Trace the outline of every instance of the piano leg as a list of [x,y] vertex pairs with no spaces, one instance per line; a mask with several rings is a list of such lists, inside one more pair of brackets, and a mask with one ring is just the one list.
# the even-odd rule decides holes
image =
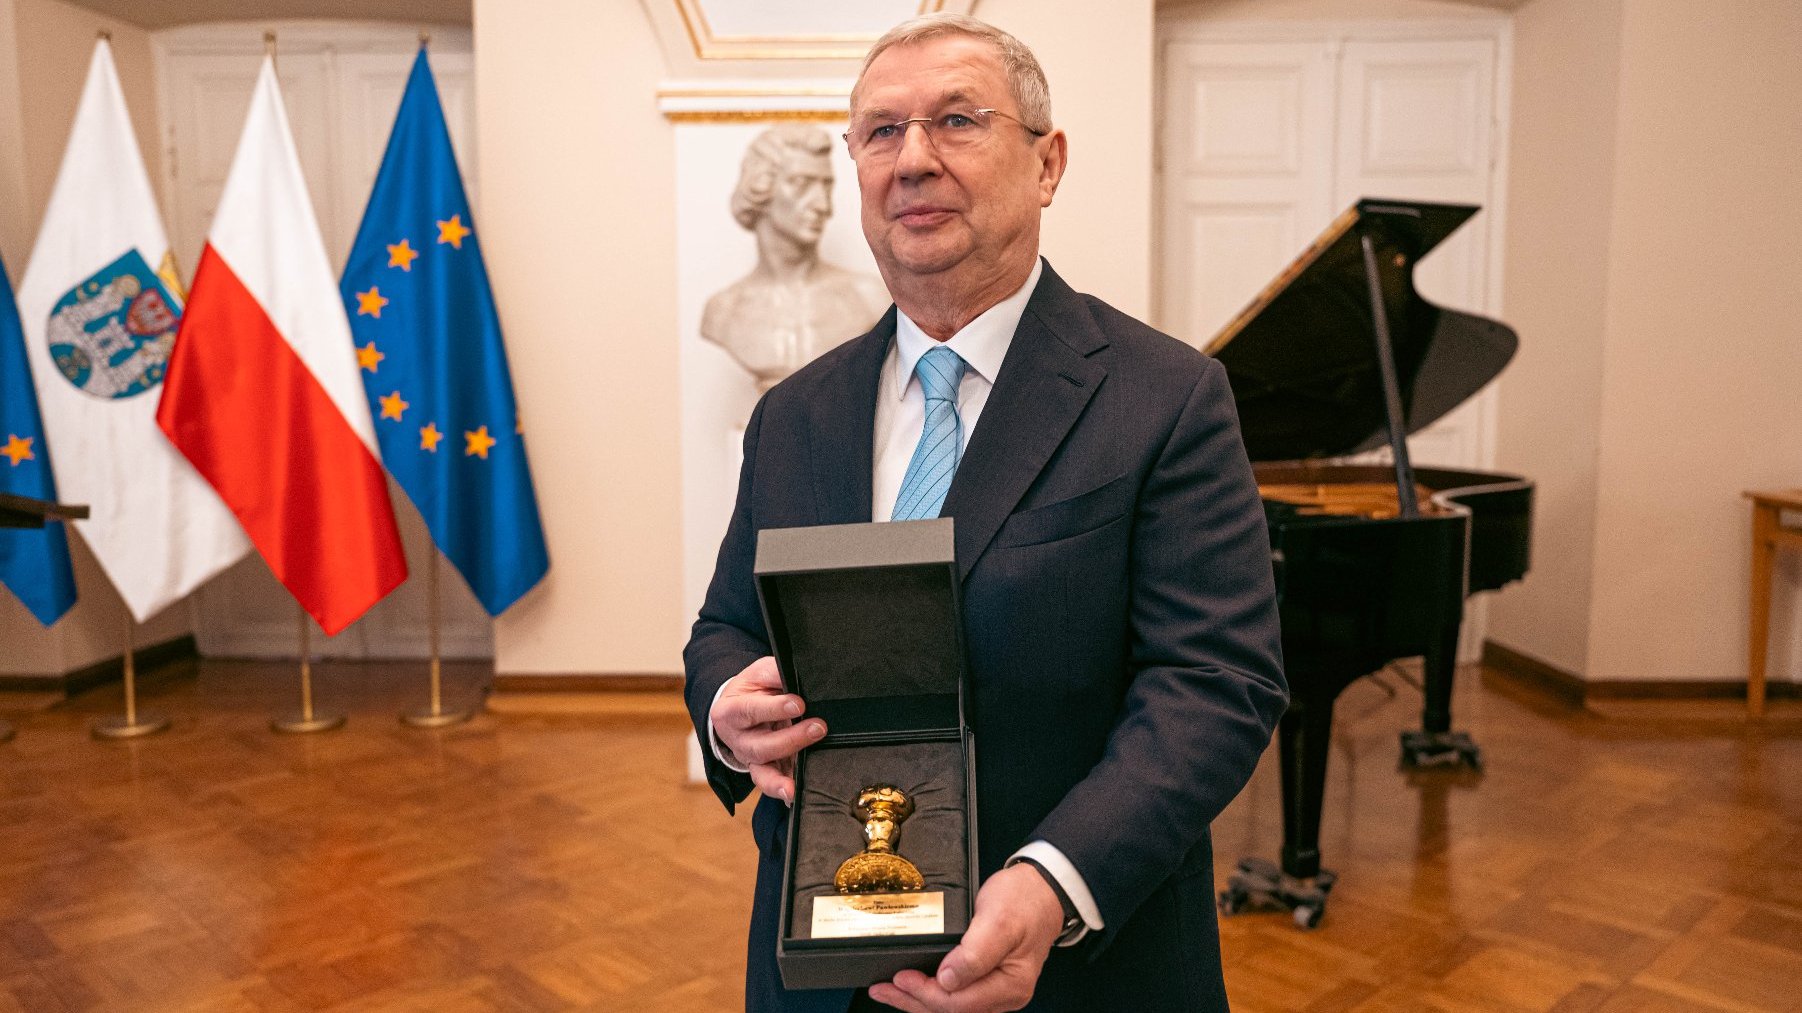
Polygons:
[[1336,875],[1320,868],[1319,835],[1335,693],[1295,696],[1279,727],[1279,750],[1281,763],[1284,834],[1280,867],[1262,858],[1242,858],[1217,899],[1221,913],[1229,915],[1246,910],[1289,910],[1298,928],[1313,929],[1319,924]]
[[1457,767],[1481,769],[1481,751],[1468,734],[1451,731],[1451,703],[1460,623],[1449,624],[1423,659],[1423,685],[1424,705],[1421,730],[1401,733],[1401,763],[1406,768]]

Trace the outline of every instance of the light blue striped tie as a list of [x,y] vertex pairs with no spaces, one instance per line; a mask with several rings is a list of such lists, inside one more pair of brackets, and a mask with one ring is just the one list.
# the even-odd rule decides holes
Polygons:
[[929,350],[918,360],[915,371],[921,383],[925,401],[924,422],[921,436],[908,466],[892,515],[895,522],[938,517],[961,456],[961,422],[957,410],[957,395],[967,365],[956,352],[941,344]]

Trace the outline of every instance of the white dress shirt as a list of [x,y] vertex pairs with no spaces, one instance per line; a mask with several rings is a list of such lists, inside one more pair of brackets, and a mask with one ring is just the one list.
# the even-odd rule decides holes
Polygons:
[[[940,342],[925,334],[906,314],[897,310],[897,333],[881,368],[874,419],[872,487],[872,521],[889,522],[909,464],[924,427],[925,399],[915,368],[922,355]],[[1037,259],[1023,287],[975,318],[943,343],[961,357],[967,366],[958,391],[958,412],[961,428],[960,453],[968,444],[1029,300],[1042,275],[1043,262]],[[1100,930],[1104,925],[1085,880],[1060,849],[1042,840],[1031,841],[1018,850],[1007,863],[1030,858],[1056,878],[1076,907],[1086,927],[1061,944],[1073,945],[1091,930]],[[729,768],[743,773],[748,770],[715,735],[709,721],[709,732],[714,755]]]

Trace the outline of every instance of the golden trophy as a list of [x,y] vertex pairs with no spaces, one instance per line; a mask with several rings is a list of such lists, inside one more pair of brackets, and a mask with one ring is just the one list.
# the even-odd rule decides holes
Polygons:
[[860,791],[853,810],[864,823],[863,835],[867,843],[865,850],[854,855],[841,864],[834,879],[837,892],[848,895],[920,891],[925,887],[923,876],[915,865],[896,853],[900,824],[914,813],[914,802],[899,789],[890,785],[873,785]]

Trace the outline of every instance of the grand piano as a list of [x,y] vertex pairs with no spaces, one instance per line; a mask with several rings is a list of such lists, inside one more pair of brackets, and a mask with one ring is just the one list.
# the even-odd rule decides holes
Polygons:
[[[1207,349],[1227,369],[1267,516],[1278,590],[1284,660],[1293,699],[1279,727],[1284,827],[1280,866],[1258,858],[1243,859],[1219,897],[1222,913],[1269,906],[1289,910],[1303,929],[1317,926],[1336,876],[1320,866],[1319,833],[1334,702],[1348,684],[1401,658],[1422,657],[1424,705],[1421,728],[1402,733],[1401,763],[1408,767],[1481,766],[1477,745],[1451,727],[1451,692],[1465,598],[1521,578],[1528,569],[1533,485],[1520,477],[1492,472],[1413,467],[1405,439],[1448,414],[1495,378],[1518,348],[1515,333],[1499,322],[1434,305],[1420,296],[1412,283],[1415,265],[1479,210],[1476,206],[1365,199],[1346,211],[1211,342]],[[1386,448],[1388,464],[1351,464],[1332,461]]]

